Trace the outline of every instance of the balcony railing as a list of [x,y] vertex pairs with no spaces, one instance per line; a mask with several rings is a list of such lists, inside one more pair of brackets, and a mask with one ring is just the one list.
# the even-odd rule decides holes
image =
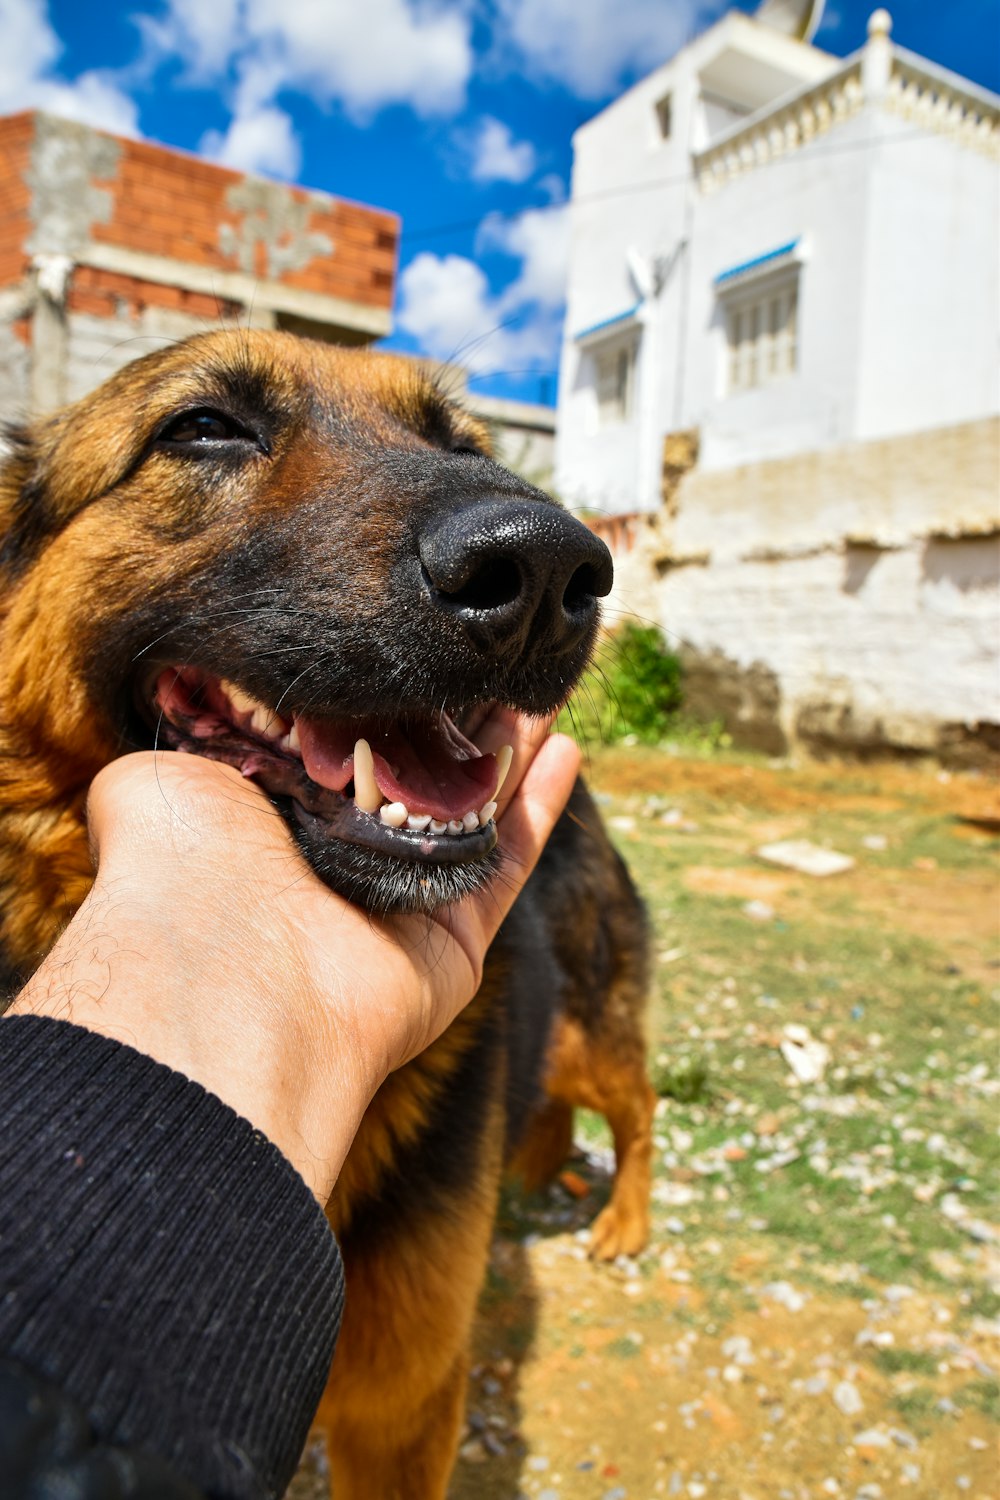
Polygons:
[[992,96],[973,87],[945,70],[931,69],[920,58],[896,48],[885,103],[895,112],[929,129],[957,135],[964,143],[996,155],[1000,146],[1000,113]]
[[829,77],[763,109],[726,131],[693,157],[695,177],[702,192],[711,193],[745,173],[798,150],[857,113],[865,104],[876,103],[928,130],[952,135],[968,146],[995,156],[1000,154],[1000,114],[994,96],[899,48],[892,49],[885,86],[871,87],[863,48]]
[[813,85],[776,106],[768,106],[732,128],[694,156],[694,171],[702,192],[711,192],[745,173],[797,150],[857,113],[864,101],[860,55],[817,85]]

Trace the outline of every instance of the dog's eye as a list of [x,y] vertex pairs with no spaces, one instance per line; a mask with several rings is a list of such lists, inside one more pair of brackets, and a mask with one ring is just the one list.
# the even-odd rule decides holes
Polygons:
[[183,413],[171,420],[160,433],[157,440],[161,444],[184,446],[239,441],[255,441],[247,431],[227,415],[211,409],[200,409]]

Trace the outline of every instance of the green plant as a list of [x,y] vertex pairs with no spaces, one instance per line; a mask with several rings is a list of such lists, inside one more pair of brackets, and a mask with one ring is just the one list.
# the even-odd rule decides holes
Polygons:
[[678,657],[665,648],[660,632],[654,627],[628,624],[600,645],[596,665],[588,671],[561,718],[560,727],[585,744],[596,740],[606,743],[632,736],[642,743],[657,744],[675,727],[682,700],[681,667]]
[[701,1103],[711,1097],[712,1092],[709,1064],[703,1056],[681,1058],[674,1065],[658,1065],[651,1069],[651,1081],[656,1094],[662,1098],[670,1098],[681,1104]]

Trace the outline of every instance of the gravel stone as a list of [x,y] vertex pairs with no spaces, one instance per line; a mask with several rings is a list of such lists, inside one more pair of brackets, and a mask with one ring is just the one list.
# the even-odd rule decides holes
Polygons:
[[833,1392],[833,1401],[842,1414],[850,1416],[859,1414],[863,1409],[863,1401],[857,1388],[852,1382],[844,1380],[838,1383]]

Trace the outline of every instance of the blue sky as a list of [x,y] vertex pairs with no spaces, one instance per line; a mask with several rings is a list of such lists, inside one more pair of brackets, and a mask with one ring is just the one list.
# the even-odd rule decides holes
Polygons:
[[[730,7],[752,12],[757,0],[728,5],[717,0],[47,0],[0,0],[0,114],[36,105],[118,132],[142,135],[234,166],[288,179],[393,210],[402,216],[403,230],[394,345],[468,363],[476,390],[553,401],[567,239],[565,209],[574,129]],[[1000,0],[899,0],[892,10],[895,42],[1000,93]],[[844,56],[862,45],[874,0],[828,0],[816,44]]]

